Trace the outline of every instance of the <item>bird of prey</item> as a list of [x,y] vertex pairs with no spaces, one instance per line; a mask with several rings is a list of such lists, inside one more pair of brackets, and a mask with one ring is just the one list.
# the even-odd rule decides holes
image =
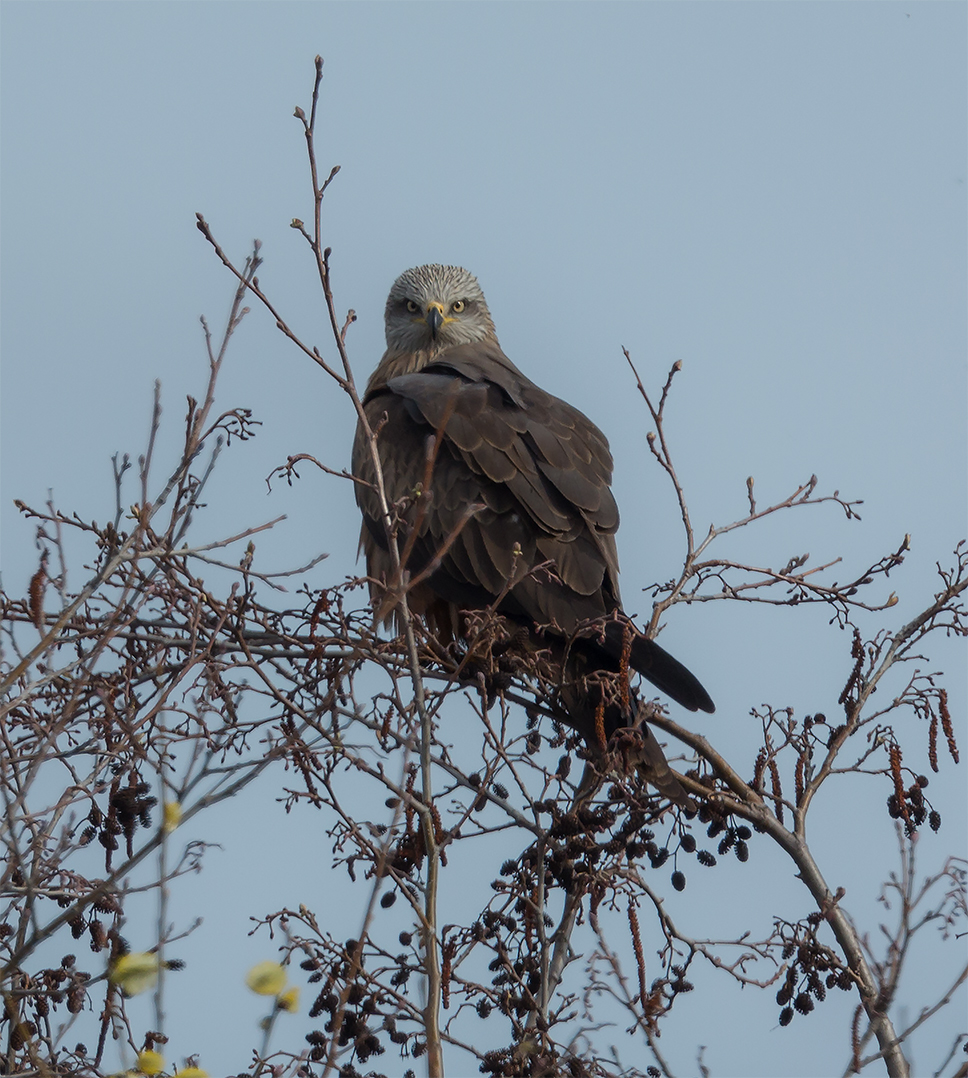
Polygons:
[[[620,517],[610,488],[612,459],[605,436],[582,412],[538,387],[503,354],[483,293],[475,277],[462,268],[434,264],[406,270],[392,286],[385,309],[387,350],[368,383],[362,405],[375,438],[387,504],[408,507],[399,543],[412,585],[407,592],[409,607],[445,640],[464,637],[465,612],[492,609],[557,660],[563,717],[594,750],[620,728],[634,723],[637,703],[627,684],[629,666],[686,709],[713,712],[712,700],[692,672],[636,629],[621,609],[615,536]],[[352,448],[356,495],[363,518],[361,542],[375,602],[380,605],[394,572],[371,443],[361,422]],[[637,765],[651,784],[680,805],[695,807],[669,767],[653,734],[641,723],[644,744]],[[606,694],[602,672],[626,687]]]

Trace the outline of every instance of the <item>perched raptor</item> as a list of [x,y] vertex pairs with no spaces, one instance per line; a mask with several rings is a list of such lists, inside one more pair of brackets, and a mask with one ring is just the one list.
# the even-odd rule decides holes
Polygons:
[[[463,636],[462,612],[494,608],[558,660],[564,718],[594,746],[634,719],[635,697],[626,691],[606,695],[597,673],[634,669],[687,710],[714,711],[710,696],[689,670],[634,627],[621,608],[615,535],[620,517],[610,489],[612,459],[605,435],[580,411],[536,386],[502,353],[483,293],[475,277],[460,267],[427,265],[405,271],[393,285],[385,309],[387,350],[368,384],[362,405],[377,442],[387,503],[407,504],[410,529],[399,534],[399,549],[408,552],[405,569],[417,583],[407,592],[410,608],[447,640]],[[361,542],[376,601],[394,577],[371,448],[361,423],[352,450],[357,500],[364,519]],[[640,768],[650,782],[675,802],[692,806],[646,726]]]

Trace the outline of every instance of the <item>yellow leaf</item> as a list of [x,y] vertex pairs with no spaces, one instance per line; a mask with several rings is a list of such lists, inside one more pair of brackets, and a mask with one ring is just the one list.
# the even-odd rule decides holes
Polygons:
[[154,986],[157,980],[159,964],[157,955],[149,953],[130,953],[120,957],[111,968],[109,978],[111,982],[121,988],[126,996],[134,996]]
[[165,1061],[161,1054],[148,1048],[139,1053],[137,1060],[137,1064],[139,1072],[145,1075],[153,1076],[161,1073],[165,1066]]
[[179,826],[182,816],[182,808],[179,802],[175,801],[171,801],[164,804],[164,817],[163,828],[165,832],[170,834]]
[[277,962],[269,961],[264,961],[252,967],[246,976],[246,984],[254,992],[261,995],[279,995],[285,987],[287,976],[284,967]]

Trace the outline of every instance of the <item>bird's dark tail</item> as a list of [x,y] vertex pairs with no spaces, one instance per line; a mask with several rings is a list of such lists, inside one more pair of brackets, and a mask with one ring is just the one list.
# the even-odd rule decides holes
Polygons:
[[670,800],[688,811],[695,811],[696,805],[670,767],[663,751],[646,721],[644,708],[627,684],[622,688],[623,677],[619,676],[610,686],[595,675],[608,671],[619,675],[623,667],[637,671],[667,696],[688,710],[712,712],[716,709],[709,695],[695,676],[681,663],[639,632],[628,618],[619,614],[604,624],[598,634],[572,641],[566,664],[567,678],[560,697],[570,725],[581,732],[590,748],[602,750],[627,727],[638,727],[638,737],[625,745],[622,751],[626,765],[633,765],[642,778]]
[[631,635],[629,665],[641,674],[659,690],[681,706],[691,711],[701,710],[710,713],[715,712],[715,706],[708,693],[696,677],[681,663],[653,641],[645,637],[627,619],[611,620],[605,623],[603,648],[614,661],[620,661]]

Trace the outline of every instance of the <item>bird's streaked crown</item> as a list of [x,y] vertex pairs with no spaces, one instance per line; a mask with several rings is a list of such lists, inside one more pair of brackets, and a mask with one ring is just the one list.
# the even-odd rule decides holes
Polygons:
[[462,267],[429,264],[409,269],[399,276],[391,288],[385,310],[386,336],[389,353],[411,352],[437,353],[449,347],[486,340],[496,340],[493,323],[483,294],[476,278]]

